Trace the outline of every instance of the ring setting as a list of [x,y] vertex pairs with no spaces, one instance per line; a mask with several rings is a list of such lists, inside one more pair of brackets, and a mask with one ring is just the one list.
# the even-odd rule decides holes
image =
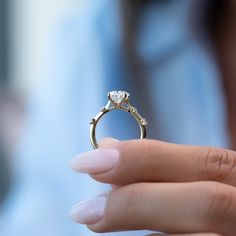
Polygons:
[[131,114],[135,119],[138,123],[141,131],[140,139],[142,139],[146,137],[146,127],[148,123],[147,123],[146,119],[141,116],[138,112],[136,108],[132,106],[131,105],[129,101],[130,94],[128,92],[124,91],[112,91],[107,94],[108,100],[108,102],[106,106],[101,108],[99,113],[90,121],[90,140],[92,145],[94,149],[98,149],[98,146],[95,133],[97,124],[98,122],[101,118],[103,116],[107,113],[114,110],[122,110]]

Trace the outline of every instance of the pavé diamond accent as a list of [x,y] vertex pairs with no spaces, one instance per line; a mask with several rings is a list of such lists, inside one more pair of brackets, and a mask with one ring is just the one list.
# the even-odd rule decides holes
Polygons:
[[142,125],[146,125],[144,126],[148,125],[148,124],[145,118],[142,118],[140,121]]
[[94,124],[96,121],[95,117],[94,119],[93,117],[90,122],[90,124]]

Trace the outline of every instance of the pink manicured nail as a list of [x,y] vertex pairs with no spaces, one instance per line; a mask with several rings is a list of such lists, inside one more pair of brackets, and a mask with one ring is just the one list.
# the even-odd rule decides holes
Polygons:
[[119,154],[118,150],[112,149],[98,149],[96,150],[84,153],[81,154],[76,157],[70,162],[70,166],[75,170],[83,173],[94,174],[98,174],[109,171],[110,170],[115,167],[119,159]]
[[97,197],[81,202],[77,204],[71,209],[70,213],[70,217],[76,222],[81,224],[85,224],[89,225],[94,224],[100,221],[103,217],[106,205],[107,199],[107,197],[105,196]]

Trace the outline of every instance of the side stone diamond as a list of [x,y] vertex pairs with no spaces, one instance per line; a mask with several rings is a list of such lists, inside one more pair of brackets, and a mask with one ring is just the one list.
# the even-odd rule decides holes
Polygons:
[[148,124],[145,118],[143,118],[140,120],[141,124],[146,126]]
[[90,122],[90,124],[94,124],[96,121],[95,117],[94,119],[93,117]]
[[130,106],[130,108],[129,106],[130,112],[134,113],[138,111],[137,110],[135,107]]

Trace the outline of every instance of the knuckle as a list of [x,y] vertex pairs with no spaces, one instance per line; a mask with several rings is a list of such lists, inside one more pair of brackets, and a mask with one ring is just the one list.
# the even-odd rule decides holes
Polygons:
[[103,220],[97,224],[93,225],[86,226],[92,231],[96,233],[101,233],[126,229],[130,228],[133,224],[137,224],[139,227],[143,227],[139,223],[143,221],[140,216],[140,222],[136,222],[137,217],[135,216],[140,213],[136,210],[140,207],[140,198],[141,200],[140,193],[143,188],[145,184],[140,183],[138,184],[132,184],[121,188],[116,190],[113,190],[109,196],[107,204],[107,208],[104,215]]
[[131,184],[133,185],[130,185],[123,199],[125,199],[122,202],[122,209],[123,214],[122,214],[124,218],[129,217],[135,214],[137,208],[137,204],[139,193],[138,189],[136,184]]
[[233,191],[230,187],[223,184],[217,183],[212,182],[207,188],[206,200],[206,204],[207,204],[205,212],[206,216],[206,221],[208,225],[214,225],[214,226],[225,221],[226,219],[231,217],[232,216],[232,212],[234,212],[234,202]]
[[202,170],[205,174],[208,180],[219,181],[224,181],[234,170],[236,166],[236,154],[235,152],[224,149],[216,148],[207,148],[203,158],[201,158],[200,163],[200,170]]

